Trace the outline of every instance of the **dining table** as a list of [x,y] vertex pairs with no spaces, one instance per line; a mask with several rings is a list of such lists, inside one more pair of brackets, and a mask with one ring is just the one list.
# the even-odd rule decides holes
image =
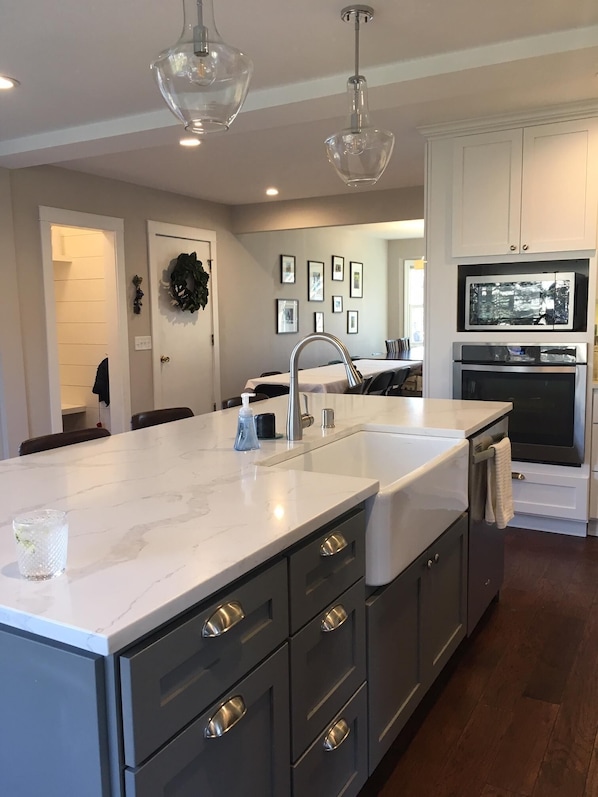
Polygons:
[[[298,389],[303,392],[322,393],[342,393],[349,387],[344,364],[340,363],[335,363],[312,368],[300,369],[298,373]],[[400,362],[383,359],[365,359],[356,359],[353,363],[364,378],[370,377],[385,371],[395,370],[401,367],[410,365],[409,361],[401,360]],[[290,373],[286,372],[263,377],[259,376],[248,379],[245,386],[245,391],[254,391],[258,385],[263,384],[290,386]],[[421,366],[421,361],[416,363]]]

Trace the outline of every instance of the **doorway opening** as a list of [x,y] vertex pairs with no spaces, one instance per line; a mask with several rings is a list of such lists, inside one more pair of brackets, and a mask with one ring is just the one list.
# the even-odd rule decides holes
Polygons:
[[[51,431],[56,432],[101,425],[113,433],[128,430],[130,421],[130,403],[128,349],[124,276],[123,220],[49,208],[40,208],[43,256],[50,397]],[[108,365],[109,394],[95,395],[92,391],[101,364]]]

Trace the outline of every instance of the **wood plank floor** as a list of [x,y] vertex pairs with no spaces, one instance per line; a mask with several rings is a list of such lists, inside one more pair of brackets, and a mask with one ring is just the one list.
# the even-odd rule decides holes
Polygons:
[[427,698],[360,793],[359,797],[564,797],[598,797],[598,538],[582,538],[510,528],[506,534],[505,581],[499,599],[491,608],[472,637],[465,641]]

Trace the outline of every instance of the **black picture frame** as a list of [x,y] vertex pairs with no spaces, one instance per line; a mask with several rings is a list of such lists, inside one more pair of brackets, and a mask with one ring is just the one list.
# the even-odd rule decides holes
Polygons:
[[314,312],[314,333],[324,333],[324,312]]
[[344,257],[332,255],[332,261],[331,265],[332,275],[332,281],[344,281]]
[[299,329],[298,320],[298,307],[299,303],[297,299],[276,299],[276,328],[277,334],[290,334],[297,333]]
[[296,282],[296,261],[295,256],[282,254],[280,256],[280,280],[282,284],[291,284]]
[[332,313],[343,313],[343,295],[332,295]]
[[358,310],[348,310],[347,313],[347,334],[358,334]]
[[324,262],[320,261],[313,261],[311,259],[308,263],[308,301],[313,301],[324,302]]
[[350,261],[350,298],[363,298],[363,263],[356,261]]

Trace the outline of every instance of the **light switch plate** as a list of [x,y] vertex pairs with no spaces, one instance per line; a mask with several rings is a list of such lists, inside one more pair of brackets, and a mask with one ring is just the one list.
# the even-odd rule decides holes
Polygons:
[[152,344],[151,336],[135,336],[135,350],[151,350]]

